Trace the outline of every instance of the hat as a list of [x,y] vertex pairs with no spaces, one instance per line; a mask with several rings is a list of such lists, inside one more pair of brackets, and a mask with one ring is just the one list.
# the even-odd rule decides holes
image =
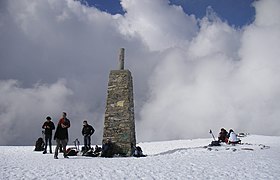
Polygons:
[[47,120],[51,120],[51,117],[49,116],[46,117]]

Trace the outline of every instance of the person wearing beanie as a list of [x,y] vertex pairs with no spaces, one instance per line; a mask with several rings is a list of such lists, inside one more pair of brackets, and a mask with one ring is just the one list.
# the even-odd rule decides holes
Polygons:
[[52,132],[55,128],[55,126],[53,122],[52,123],[51,118],[52,117],[48,116],[47,115],[46,120],[43,125],[42,128],[44,129],[45,139],[45,146],[43,154],[46,154],[47,152],[47,148],[49,142],[50,153],[52,153]]

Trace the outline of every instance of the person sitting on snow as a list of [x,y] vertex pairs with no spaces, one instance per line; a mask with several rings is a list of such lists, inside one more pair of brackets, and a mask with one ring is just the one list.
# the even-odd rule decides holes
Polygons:
[[102,146],[102,150],[101,157],[113,157],[114,155],[113,147],[113,143],[112,143],[111,139],[107,138],[109,139],[106,139],[106,141]]
[[227,138],[228,132],[223,128],[222,127],[220,134],[219,132],[219,137],[218,138],[219,142],[226,142],[227,144],[228,140],[228,136]]
[[230,137],[230,133],[234,131],[231,129],[230,129],[227,135],[227,139],[228,138]]
[[237,135],[231,128],[229,132],[230,132],[229,140],[228,138],[228,144],[236,144],[241,142],[241,141],[238,137],[237,139]]

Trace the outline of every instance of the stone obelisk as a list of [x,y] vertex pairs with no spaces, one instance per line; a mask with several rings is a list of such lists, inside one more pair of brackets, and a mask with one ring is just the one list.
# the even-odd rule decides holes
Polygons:
[[113,142],[114,146],[115,153],[124,156],[131,156],[133,152],[132,151],[136,144],[135,129],[134,109],[133,88],[133,83],[131,73],[129,70],[124,70],[124,48],[121,47],[119,57],[119,69],[110,71],[108,86],[107,96],[107,100],[104,125],[103,142],[109,138]]

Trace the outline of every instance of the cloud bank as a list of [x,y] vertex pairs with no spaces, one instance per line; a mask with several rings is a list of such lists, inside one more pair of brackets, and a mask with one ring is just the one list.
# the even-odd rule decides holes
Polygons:
[[70,131],[70,142],[81,135],[82,120],[86,119],[97,129],[92,142],[101,143],[105,106],[107,82],[110,69],[117,69],[117,57],[120,46],[126,48],[126,68],[131,69],[134,79],[137,137],[139,141],[146,141],[187,138],[206,137],[210,128],[217,131],[222,127],[253,133],[272,135],[280,135],[279,126],[280,110],[280,84],[278,80],[280,63],[280,16],[279,12],[280,4],[278,0],[264,0],[255,2],[256,15],[253,23],[237,29],[220,20],[211,9],[207,9],[208,13],[203,19],[198,19],[193,15],[186,15],[180,7],[171,5],[167,0],[142,1],[122,0],[121,4],[126,13],[122,15],[110,15],[95,8],[82,5],[79,1],[67,0],[21,0],[5,0],[0,2],[0,57],[1,61],[0,72],[0,127],[1,145],[32,144],[41,132],[41,125],[47,115],[52,116],[55,124],[63,111],[67,111],[72,124]]

